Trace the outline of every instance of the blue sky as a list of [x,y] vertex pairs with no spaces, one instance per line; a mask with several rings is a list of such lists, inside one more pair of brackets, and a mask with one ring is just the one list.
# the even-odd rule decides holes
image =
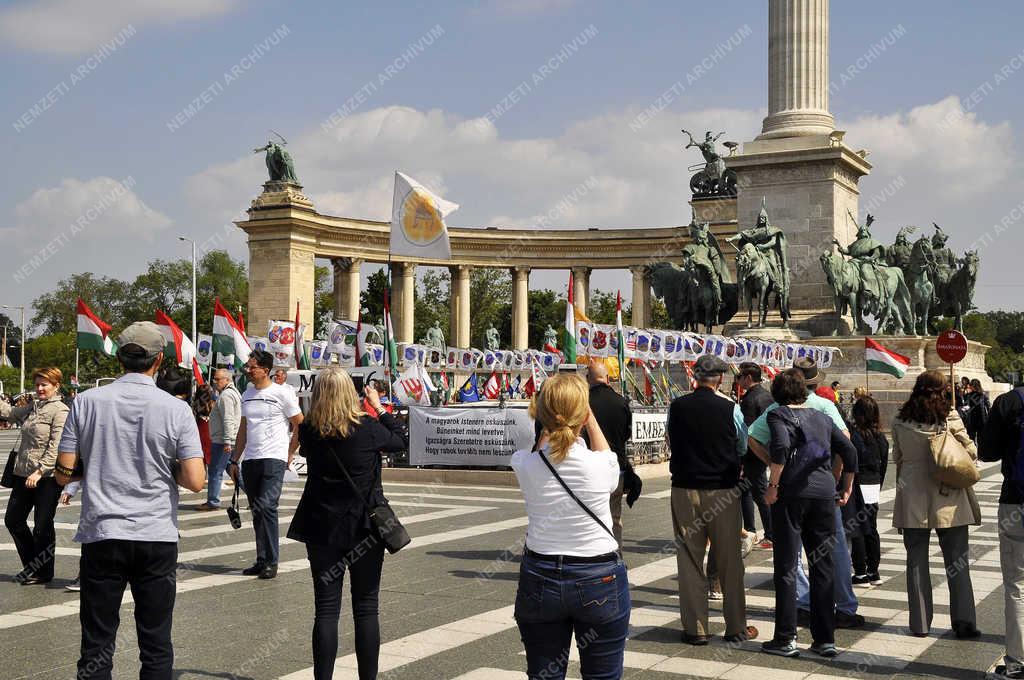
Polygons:
[[[6,67],[0,77],[0,121],[7,163],[0,210],[0,265],[9,272],[57,238],[43,266],[7,284],[12,303],[28,302],[64,275],[82,270],[127,277],[143,269],[147,258],[185,256],[179,233],[201,240],[238,217],[259,190],[265,168],[249,150],[266,142],[269,127],[288,136],[299,176],[321,212],[380,219],[390,211],[390,174],[399,167],[463,205],[449,220],[453,225],[528,225],[589,177],[597,177],[601,190],[555,220],[566,226],[655,226],[689,221],[686,167],[698,159],[683,151],[679,127],[722,130],[741,143],[757,134],[766,103],[767,2],[754,1],[618,3],[563,0],[482,0],[459,3],[366,3],[187,0],[88,1],[42,0],[0,5],[0,49]],[[833,94],[831,108],[852,146],[870,148],[875,171],[861,182],[862,196],[881,195],[876,236],[889,243],[902,224],[943,224],[956,250],[981,246],[982,274],[976,298],[982,309],[1018,307],[1023,174],[1017,153],[1024,74],[1023,4],[1005,0],[976,5],[957,1],[835,2],[831,3],[832,80],[887,35],[902,34]],[[747,36],[641,131],[631,130],[628,122],[737,31]],[[388,64],[437,25],[444,32],[333,128],[320,125],[368,82],[378,83]],[[574,38],[579,49],[491,124],[477,120]],[[58,238],[84,209],[126,177],[131,191],[65,242]],[[199,112],[171,132],[167,124],[215,81],[222,87]],[[227,86],[223,76],[276,31],[283,34]],[[596,274],[596,286],[629,290],[626,272]],[[122,42],[92,69],[87,59],[120,34]],[[242,233],[230,233],[224,243],[238,257],[247,253]],[[533,277],[532,286],[559,285],[560,273]],[[32,115],[30,108],[57,88],[51,106]],[[84,64],[88,73],[71,87],[69,76]],[[975,240],[988,230],[994,245]],[[1009,66],[1000,84],[992,76]]]

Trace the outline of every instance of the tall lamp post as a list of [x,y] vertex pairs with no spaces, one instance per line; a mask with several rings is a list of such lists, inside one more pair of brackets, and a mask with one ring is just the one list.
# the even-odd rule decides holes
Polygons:
[[196,248],[196,242],[188,238],[179,236],[178,240],[191,243],[192,253],[192,337],[191,335],[192,342],[198,346],[197,327],[197,271]]
[[21,345],[19,354],[20,358],[20,382],[19,391],[23,392],[25,388],[25,310],[25,306],[7,305],[2,305],[2,309],[19,309],[21,313],[21,324],[20,328],[21,338]]

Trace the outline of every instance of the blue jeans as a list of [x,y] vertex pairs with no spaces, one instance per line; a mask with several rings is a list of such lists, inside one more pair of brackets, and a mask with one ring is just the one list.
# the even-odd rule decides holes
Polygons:
[[561,680],[565,678],[571,637],[574,632],[580,656],[581,674],[584,680],[611,680],[620,678],[623,671],[623,658],[631,605],[626,568],[621,558],[593,564],[563,564],[558,558],[540,558],[523,554],[515,606],[515,615],[527,656],[527,673],[530,680]]
[[274,565],[278,564],[279,548],[278,505],[283,483],[283,477],[287,462],[276,459],[257,459],[255,460],[243,460],[244,489],[251,507],[257,550],[257,562],[266,565]]
[[224,444],[213,443],[211,446],[211,455],[207,473],[208,486],[207,503],[211,506],[220,507],[220,493],[226,465],[229,459],[229,454],[224,451]]
[[[832,554],[834,571],[833,586],[837,612],[853,615],[857,613],[858,602],[853,590],[852,579],[852,563],[843,525],[841,507],[835,506],[835,534],[832,546]],[[798,608],[806,610],[810,608],[810,591],[808,579],[802,560],[802,556],[798,553],[798,567],[796,574]]]

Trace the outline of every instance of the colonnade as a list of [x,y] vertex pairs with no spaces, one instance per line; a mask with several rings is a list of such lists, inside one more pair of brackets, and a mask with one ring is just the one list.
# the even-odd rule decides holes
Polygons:
[[[397,342],[414,342],[416,264],[408,262],[393,263],[391,311]],[[450,304],[448,345],[469,348],[471,320],[470,283],[474,265],[460,264],[448,267],[450,274]],[[332,262],[334,273],[334,288],[335,314],[338,318],[355,319],[359,313],[361,271],[364,260],[356,258],[333,258]],[[532,267],[518,265],[509,268],[512,281],[512,349],[528,349],[529,328],[528,323],[529,279]],[[650,321],[651,296],[650,269],[645,265],[631,266],[633,315],[631,325],[644,326]],[[594,268],[579,266],[572,268],[574,305],[585,314],[590,296],[590,275]]]

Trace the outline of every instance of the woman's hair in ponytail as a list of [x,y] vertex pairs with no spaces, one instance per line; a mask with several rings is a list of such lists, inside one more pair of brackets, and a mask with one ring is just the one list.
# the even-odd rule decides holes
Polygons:
[[586,383],[577,374],[559,373],[544,381],[541,389],[534,398],[530,407],[530,415],[540,422],[549,444],[549,455],[553,463],[560,463],[566,456],[570,448],[577,438],[589,415],[589,393]]

